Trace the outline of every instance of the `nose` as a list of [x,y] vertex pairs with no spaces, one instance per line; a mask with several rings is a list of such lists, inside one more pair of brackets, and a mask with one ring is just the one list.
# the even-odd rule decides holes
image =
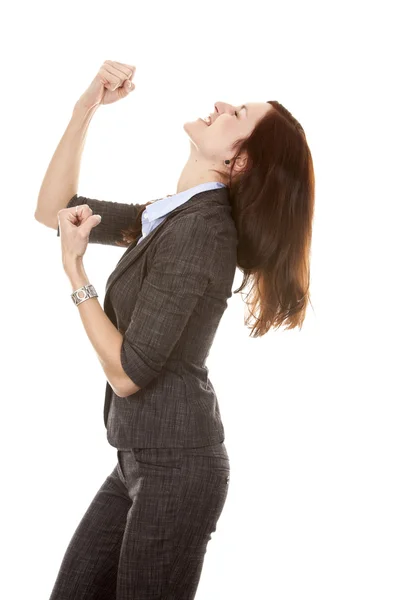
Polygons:
[[223,114],[221,113],[227,112],[231,114],[233,114],[235,110],[233,106],[227,103],[220,102],[216,102],[214,105],[215,109],[218,114]]

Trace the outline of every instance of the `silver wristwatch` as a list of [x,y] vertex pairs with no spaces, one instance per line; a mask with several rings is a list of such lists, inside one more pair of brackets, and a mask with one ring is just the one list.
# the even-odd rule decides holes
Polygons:
[[95,297],[99,297],[93,285],[91,284],[87,284],[76,290],[71,294],[71,296],[75,305],[79,305],[82,302],[90,298]]

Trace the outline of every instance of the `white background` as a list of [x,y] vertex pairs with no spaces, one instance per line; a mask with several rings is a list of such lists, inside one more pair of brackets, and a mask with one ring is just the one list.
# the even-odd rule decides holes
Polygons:
[[[48,599],[69,540],[95,493],[116,464],[116,449],[108,445],[103,420],[105,376],[70,297],[71,287],[62,267],[59,236],[33,218],[39,190],[52,156],[69,121],[74,104],[106,59],[136,64],[135,91],[117,104],[100,108],[91,121],[83,155],[78,194],[100,199],[142,203],[174,192],[190,146],[182,124],[210,114],[216,100],[236,104],[278,99],[303,124],[312,153],[316,178],[316,202],[313,237],[311,303],[302,331],[271,331],[261,339],[252,339],[244,325],[244,298],[232,295],[208,358],[209,374],[218,396],[231,463],[230,489],[216,532],[209,543],[196,599],[329,600],[398,600],[400,592],[399,382],[398,248],[399,214],[399,144],[398,45],[398,23],[394,18],[395,2],[271,3],[253,1],[185,3],[81,2],[53,3],[40,1],[3,5],[1,14],[2,316],[1,523],[2,589],[7,600]],[[103,302],[105,283],[124,249],[90,244],[84,258],[85,270]],[[241,274],[238,269],[233,289],[240,285]]]

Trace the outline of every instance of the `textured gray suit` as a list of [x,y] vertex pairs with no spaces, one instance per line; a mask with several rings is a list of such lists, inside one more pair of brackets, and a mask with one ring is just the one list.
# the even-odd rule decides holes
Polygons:
[[[138,244],[128,246],[107,281],[103,308],[110,319],[124,336],[121,352],[121,363],[128,376],[142,389],[124,398],[116,396],[107,381],[105,390],[104,418],[109,444],[121,450],[136,448],[190,448],[212,445],[224,441],[225,436],[216,394],[208,375],[206,360],[218,326],[231,295],[236,266],[237,234],[231,211],[228,187],[200,192],[168,214],[165,220]],[[141,205],[105,201],[74,195],[67,207],[88,204],[95,214],[102,215],[102,221],[90,233],[89,242],[114,245],[122,241],[121,230],[134,220]]]
[[[218,404],[205,362],[219,323],[231,293],[236,264],[237,233],[232,217],[227,187],[197,193],[173,211],[137,245],[130,244],[107,280],[104,311],[125,336],[121,350],[122,365],[132,380],[142,387],[137,393],[125,398],[116,397],[107,381],[104,415],[108,441],[117,448],[117,464],[101,485],[77,527],[65,553],[49,600],[194,600],[198,587],[207,547],[227,499],[230,466]],[[87,204],[103,219],[90,233],[89,242],[115,245],[122,240],[121,230],[134,220],[141,205],[102,201],[74,195],[67,206]]]

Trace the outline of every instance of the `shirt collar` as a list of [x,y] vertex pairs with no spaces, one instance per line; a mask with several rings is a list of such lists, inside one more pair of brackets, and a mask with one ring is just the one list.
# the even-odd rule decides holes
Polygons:
[[210,189],[214,189],[224,187],[228,187],[224,184],[219,182],[206,182],[197,185],[189,189],[173,195],[162,198],[146,206],[146,213],[148,217],[148,221],[151,222],[167,214],[188,200],[196,194]]

